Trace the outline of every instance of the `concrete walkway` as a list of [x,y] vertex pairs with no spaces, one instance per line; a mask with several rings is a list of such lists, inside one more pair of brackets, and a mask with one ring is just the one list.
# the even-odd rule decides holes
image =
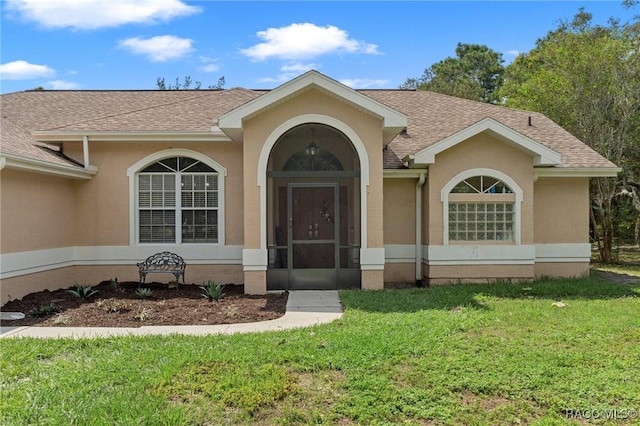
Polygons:
[[343,312],[337,291],[324,291],[307,290],[303,291],[290,291],[288,298],[285,315],[277,319],[268,321],[250,323],[214,325],[174,326],[144,326],[136,328],[67,327],[32,327],[28,326],[16,327],[0,327],[0,338],[17,337],[56,338],[70,337],[77,338],[140,335],[166,335],[173,334],[194,335],[227,334],[284,330],[310,326],[331,322],[342,317]]

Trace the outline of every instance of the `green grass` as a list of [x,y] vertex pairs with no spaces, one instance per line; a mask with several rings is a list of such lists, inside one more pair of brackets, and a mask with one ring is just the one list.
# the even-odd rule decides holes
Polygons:
[[[346,311],[343,319],[327,325],[285,332],[210,337],[160,336],[71,340],[10,339],[1,341],[0,376],[0,425],[66,425],[343,424],[443,424],[466,425],[526,424],[585,424],[585,419],[567,419],[565,410],[617,410],[624,415],[640,409],[640,285],[620,285],[589,279],[514,284],[468,285],[370,292],[348,291],[340,293]],[[595,423],[638,424],[635,418],[613,420],[597,419]],[[561,300],[567,307],[552,306]]]

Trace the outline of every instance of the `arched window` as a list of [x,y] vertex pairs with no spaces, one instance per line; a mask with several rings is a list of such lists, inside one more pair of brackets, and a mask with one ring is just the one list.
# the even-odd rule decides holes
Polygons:
[[474,176],[463,180],[454,187],[451,191],[451,193],[473,193],[478,194],[513,193],[510,187],[498,179],[488,176]]
[[502,173],[491,170],[479,169],[461,173],[449,182],[443,190],[442,198],[444,203],[445,244],[452,242],[458,243],[465,242],[493,242],[502,241],[520,244],[520,203],[522,199],[522,191],[512,179]]
[[136,211],[139,243],[218,243],[220,230],[221,191],[218,171],[201,161],[193,158],[177,156],[159,160],[145,167],[136,174]]

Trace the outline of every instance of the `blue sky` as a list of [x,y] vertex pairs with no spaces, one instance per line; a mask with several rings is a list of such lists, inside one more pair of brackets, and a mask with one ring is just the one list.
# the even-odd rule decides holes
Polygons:
[[168,83],[188,75],[207,86],[225,77],[226,87],[272,88],[312,68],[355,88],[397,88],[409,77],[418,77],[429,65],[453,55],[457,42],[485,44],[501,53],[508,64],[518,52],[526,52],[561,20],[570,20],[581,6],[592,13],[596,23],[605,23],[610,16],[626,21],[639,10],[626,11],[619,1],[450,1],[446,2],[424,1],[277,2],[162,0],[1,0],[0,92],[5,93],[30,89],[41,86],[47,89],[155,89],[156,77],[165,77]]

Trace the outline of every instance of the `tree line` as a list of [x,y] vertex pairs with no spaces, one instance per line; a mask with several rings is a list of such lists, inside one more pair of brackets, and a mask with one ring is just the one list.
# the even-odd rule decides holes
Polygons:
[[[640,19],[637,15],[631,21],[623,23],[612,19],[605,25],[593,25],[591,14],[581,8],[571,22],[563,22],[539,40],[530,52],[519,54],[513,62],[505,67],[502,56],[485,45],[459,43],[455,50],[456,56],[447,58],[432,65],[420,77],[407,79],[401,88],[432,91],[449,95],[543,113],[602,155],[623,169],[617,178],[603,178],[591,179],[590,188],[591,202],[590,219],[592,240],[597,244],[600,261],[611,262],[616,260],[614,246],[616,241],[626,239],[640,245]],[[635,7],[638,1],[629,0],[622,3],[626,7]]]

